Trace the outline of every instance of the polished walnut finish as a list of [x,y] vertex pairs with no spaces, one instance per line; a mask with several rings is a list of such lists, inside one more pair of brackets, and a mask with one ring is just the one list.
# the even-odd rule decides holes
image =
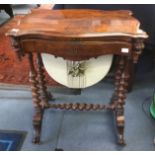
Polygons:
[[[132,17],[132,12],[123,10],[117,11],[82,10],[41,10],[34,10],[28,15],[18,22],[17,26],[8,32],[8,35],[12,38],[14,47],[17,54],[20,59],[27,54],[28,56],[30,67],[30,79],[32,86],[32,94],[35,110],[33,122],[35,133],[33,141],[35,143],[40,143],[40,137],[43,113],[46,108],[54,108],[58,109],[87,111],[92,110],[104,110],[102,109],[112,110],[114,113],[118,139],[118,144],[125,144],[124,137],[124,125],[125,121],[124,112],[124,108],[126,95],[129,84],[129,79],[130,75],[129,66],[131,62],[136,63],[144,47],[144,41],[147,37],[146,33],[139,29],[140,24],[138,20]],[[117,55],[115,81],[115,90],[110,105],[96,104],[80,103],[50,104],[48,101],[48,93],[47,91],[43,65],[41,57],[41,53],[47,53],[52,54],[56,57],[61,57],[68,60],[87,60],[93,57],[95,58],[102,55],[111,54]],[[34,65],[33,55],[37,55],[37,66]]]
[[19,31],[17,33],[18,37],[20,35],[27,35],[34,34],[38,35],[47,33],[46,34],[46,36],[64,36],[77,37],[97,35],[97,33],[108,32],[132,33],[136,32],[139,25],[139,23],[136,19],[131,16],[130,17],[131,13],[130,11],[109,11],[83,10],[77,11],[73,10],[53,11],[49,10],[45,10],[43,14],[41,10],[33,10],[32,13],[26,16],[22,19],[21,24],[19,23],[18,27]]

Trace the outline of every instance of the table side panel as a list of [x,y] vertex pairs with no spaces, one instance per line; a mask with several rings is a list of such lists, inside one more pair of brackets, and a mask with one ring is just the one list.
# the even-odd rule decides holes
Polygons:
[[[27,40],[23,40],[21,41],[21,45],[22,51],[26,52],[26,53],[30,52],[43,53],[48,53],[54,55],[58,57],[62,57],[65,59],[78,60],[76,61],[81,60],[88,59],[93,57],[97,57],[101,55],[111,54],[120,55],[130,55],[131,53],[131,47],[132,49],[131,43],[127,42],[117,41],[111,41],[113,42],[108,41],[102,42],[104,41],[54,41],[38,39],[29,39]],[[122,53],[122,48],[127,48],[129,52],[125,53]]]

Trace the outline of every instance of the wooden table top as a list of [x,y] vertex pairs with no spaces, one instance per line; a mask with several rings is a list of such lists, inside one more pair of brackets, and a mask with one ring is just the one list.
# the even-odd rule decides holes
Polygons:
[[94,37],[110,35],[128,35],[134,37],[142,37],[146,38],[147,37],[146,33],[139,29],[140,25],[140,23],[137,19],[132,16],[132,12],[127,10],[112,11],[92,10],[86,10],[82,9],[78,10],[48,10],[36,9],[31,12],[31,13],[27,15],[18,22],[17,26],[12,29],[8,34],[11,36],[15,36],[36,35],[59,36],[64,37]]

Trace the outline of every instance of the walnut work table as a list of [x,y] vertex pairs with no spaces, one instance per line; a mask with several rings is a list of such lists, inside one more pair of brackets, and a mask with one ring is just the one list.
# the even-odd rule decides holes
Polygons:
[[[139,29],[140,24],[139,21],[132,16],[132,12],[127,10],[106,11],[96,10],[48,10],[36,9],[19,21],[16,26],[6,34],[11,37],[13,46],[17,55],[20,59],[25,56],[27,56],[30,64],[30,80],[31,84],[33,101],[35,112],[33,119],[34,134],[33,143],[39,143],[40,141],[42,121],[44,110],[48,108],[52,108],[68,110],[79,110],[83,111],[96,110],[102,110],[106,109],[114,112],[118,141],[119,144],[125,144],[124,137],[124,125],[125,121],[124,114],[124,107],[127,88],[129,81],[129,63],[132,61],[136,63],[144,47],[144,40],[148,37],[146,33]],[[91,58],[96,58],[100,56],[110,54],[117,55],[117,62],[115,66],[116,71],[115,74],[115,89],[110,104],[105,104],[71,103],[59,104],[49,103],[49,96],[47,90],[46,82],[44,74],[44,66],[42,60],[41,53],[46,53],[68,60],[75,61],[88,60]],[[34,54],[37,58],[37,65],[34,65]]]

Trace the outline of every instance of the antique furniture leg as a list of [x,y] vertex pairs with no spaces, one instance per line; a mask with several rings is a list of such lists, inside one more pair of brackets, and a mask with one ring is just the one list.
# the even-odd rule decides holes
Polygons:
[[116,86],[115,91],[113,104],[115,108],[114,111],[115,118],[118,137],[118,143],[122,145],[126,144],[125,143],[124,136],[124,122],[125,124],[124,109],[125,99],[127,91],[127,88],[129,80],[129,60],[126,58],[122,56],[120,59],[116,73],[115,88]]
[[33,61],[33,57],[32,53],[29,53],[28,56],[28,58],[30,66],[30,78],[32,93],[33,102],[35,110],[35,113],[33,119],[34,135],[33,141],[31,142],[38,144],[40,141],[41,128],[42,122],[43,110],[40,104],[41,101],[40,96],[39,89],[38,85],[37,74],[34,67]]
[[49,107],[48,100],[53,100],[53,97],[51,93],[47,91],[46,82],[44,72],[43,64],[42,59],[40,53],[38,53],[37,56],[37,62],[38,78],[40,91],[41,97],[41,105],[43,108],[47,108]]
[[114,76],[115,80],[115,88],[114,93],[111,100],[112,101],[111,104],[115,107],[117,99],[117,95],[118,87],[120,83],[121,76],[122,70],[122,66],[119,64],[123,62],[120,61],[120,57],[116,57],[116,63],[115,64],[116,68],[115,77]]
[[117,101],[118,95],[117,97],[118,91],[118,89],[120,84],[121,76],[123,69],[123,65],[120,65],[124,63],[123,59],[119,56],[117,58],[116,56],[116,61],[115,66],[116,70],[114,80],[115,78],[115,82],[114,86],[115,84],[115,89],[111,99],[111,103],[113,107],[114,109],[117,103]]

